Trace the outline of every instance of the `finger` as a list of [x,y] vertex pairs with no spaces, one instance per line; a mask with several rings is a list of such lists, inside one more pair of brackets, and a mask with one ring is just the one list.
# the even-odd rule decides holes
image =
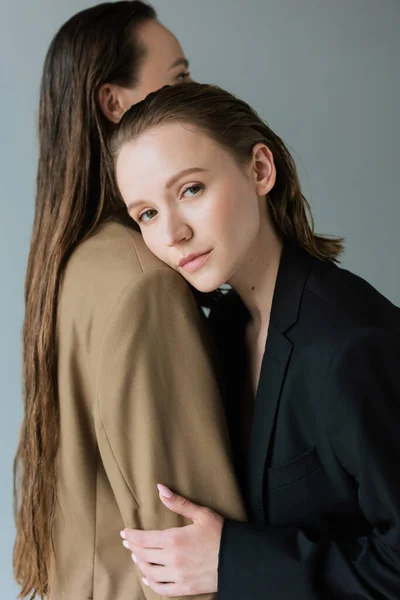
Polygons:
[[143,530],[126,529],[120,532],[120,534],[123,539],[136,546],[144,548],[163,548],[168,537],[165,533],[169,530],[159,531]]
[[144,562],[137,560],[137,565],[145,577],[150,581],[158,583],[165,583],[176,582],[177,578],[177,574],[171,569],[158,565],[154,565]]
[[158,549],[144,549],[124,541],[123,545],[139,560],[143,562],[151,563],[166,566],[167,554],[165,551]]
[[148,586],[156,593],[163,597],[170,598],[180,597],[194,595],[193,591],[187,584],[167,583],[159,583],[143,578],[142,580],[144,584]]
[[186,498],[177,494],[160,484],[158,484],[159,496],[164,505],[170,510],[195,522],[203,507],[195,504]]

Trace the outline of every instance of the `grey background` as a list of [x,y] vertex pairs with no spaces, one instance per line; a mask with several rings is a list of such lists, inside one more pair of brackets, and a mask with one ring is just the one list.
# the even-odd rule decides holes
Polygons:
[[[367,279],[394,302],[400,305],[400,282],[398,260],[400,254],[398,181],[399,167],[398,155],[400,90],[400,3],[395,0],[249,0],[156,0],[152,3],[159,12],[160,18],[179,38],[192,64],[194,79],[219,84],[250,102],[293,150],[298,163],[305,194],[311,201],[318,232],[345,236],[347,241],[344,265]],[[15,597],[17,589],[12,580],[11,557],[14,535],[12,511],[12,465],[22,413],[21,386],[21,327],[23,316],[23,283],[33,216],[34,186],[37,155],[35,123],[42,63],[49,43],[57,28],[74,13],[93,4],[82,0],[26,0],[22,3],[0,0],[0,112],[1,118],[0,159],[0,377],[1,385],[0,474],[2,485],[0,500],[0,575],[1,597],[8,600]]]

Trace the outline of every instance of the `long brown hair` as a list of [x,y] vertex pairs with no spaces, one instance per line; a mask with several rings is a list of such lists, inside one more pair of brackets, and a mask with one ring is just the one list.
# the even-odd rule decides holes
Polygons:
[[247,166],[254,146],[261,142],[266,144],[273,154],[276,168],[276,183],[267,198],[270,213],[276,229],[281,238],[299,246],[318,259],[337,261],[343,249],[343,239],[318,235],[314,233],[314,223],[309,204],[303,195],[294,160],[282,139],[278,137],[248,104],[219,87],[191,82],[174,87],[167,86],[152,94],[126,112],[110,141],[110,151],[115,161],[122,146],[149,128],[169,122],[189,123],[205,133],[230,153],[239,165]]
[[77,245],[90,234],[98,223],[123,208],[118,196],[114,193],[106,158],[106,143],[111,127],[98,106],[97,97],[100,84],[113,83],[130,88],[134,86],[144,50],[135,39],[135,29],[146,21],[156,18],[155,10],[139,0],[101,4],[78,13],[62,26],[52,41],[45,60],[41,84],[39,116],[39,150],[35,218],[26,278],[25,295],[26,308],[23,335],[24,359],[24,419],[14,467],[14,494],[17,535],[14,550],[14,575],[21,587],[20,598],[42,596],[48,593],[52,524],[54,519],[56,498],[56,482],[55,463],[59,432],[58,409],[56,338],[56,317],[60,282],[66,262]]

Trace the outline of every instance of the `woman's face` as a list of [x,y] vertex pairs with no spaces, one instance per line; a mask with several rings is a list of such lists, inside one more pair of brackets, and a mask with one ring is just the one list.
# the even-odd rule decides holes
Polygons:
[[148,94],[161,88],[166,85],[173,85],[187,81],[191,81],[189,69],[189,63],[176,37],[166,28],[156,20],[151,20],[144,23],[137,31],[137,40],[144,50],[144,57],[141,61],[136,83],[133,89],[120,88],[120,101],[125,111],[129,109],[132,105],[144,99]]
[[138,76],[138,83],[135,89],[136,93],[140,96],[140,100],[145,98],[148,94],[159,89],[165,85],[172,85],[186,81],[190,81],[189,63],[176,37],[166,28],[156,20],[151,20],[144,23],[138,30],[137,34],[139,44],[145,49],[145,56],[141,64]]
[[268,192],[259,185],[263,175],[256,172],[258,168],[262,171],[270,167],[265,152],[259,161],[261,165],[254,170],[255,158],[248,168],[240,168],[230,154],[207,136],[189,124],[171,123],[149,129],[132,142],[125,144],[117,158],[116,171],[119,187],[131,217],[139,224],[145,243],[156,256],[178,272],[197,289],[204,292],[212,291],[231,279],[238,269],[249,259],[260,231],[260,223],[265,214],[265,197],[259,196]]
[[118,123],[125,112],[134,104],[142,100],[150,93],[168,85],[173,85],[191,80],[189,69],[189,63],[185,56],[179,43],[173,34],[156,20],[149,20],[140,26],[135,32],[135,36],[144,53],[140,63],[139,70],[136,76],[136,82],[134,87],[128,88],[115,84],[103,83],[99,89],[98,98],[99,104],[103,113],[110,122]]

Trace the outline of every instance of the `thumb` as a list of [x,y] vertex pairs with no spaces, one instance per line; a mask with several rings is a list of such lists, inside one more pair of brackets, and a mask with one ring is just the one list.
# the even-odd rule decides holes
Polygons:
[[195,521],[201,507],[195,504],[183,497],[179,495],[174,493],[165,486],[161,484],[158,484],[157,487],[159,491],[160,498],[164,505],[170,510],[176,513],[193,521]]

